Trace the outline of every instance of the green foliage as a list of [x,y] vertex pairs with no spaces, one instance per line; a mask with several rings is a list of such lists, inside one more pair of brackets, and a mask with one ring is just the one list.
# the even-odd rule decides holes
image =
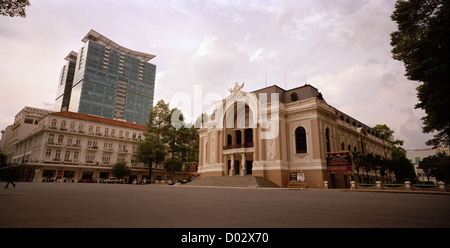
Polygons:
[[372,128],[376,130],[376,131],[382,135],[383,140],[387,141],[390,145],[395,146],[400,146],[404,144],[403,140],[394,140],[394,135],[393,137],[394,131],[389,128],[386,124],[378,124]]
[[21,17],[26,17],[26,15],[25,8],[30,5],[30,4],[29,0],[0,0],[0,15],[12,17],[18,16]]
[[126,164],[126,162],[121,161],[123,162],[118,162],[113,165],[112,170],[112,174],[116,177],[120,179],[121,179],[129,175],[130,175],[131,171],[129,167]]
[[151,178],[153,163],[157,166],[164,163],[165,168],[174,171],[180,170],[185,162],[191,162],[198,161],[198,136],[197,129],[192,125],[187,125],[184,121],[184,116],[178,108],[170,109],[169,104],[164,102],[163,100],[159,100],[149,113],[149,121],[147,124],[147,132],[144,133],[145,139],[138,143],[137,160],[149,165],[150,178]]
[[450,1],[446,0],[410,0],[408,1],[398,0],[395,6],[395,10],[390,18],[398,24],[398,30],[391,34],[391,41],[393,58],[404,63],[406,70],[406,75],[409,80],[417,81],[422,83],[417,89],[417,95],[420,102],[414,107],[423,109],[427,115],[423,119],[423,132],[428,133],[439,132],[426,144],[436,146],[442,144],[446,146],[450,145],[450,115],[444,113],[450,108],[450,77],[449,56],[450,52],[449,48],[450,40]]
[[436,155],[430,156],[423,159],[419,164],[418,168],[423,170],[426,175],[427,175],[429,181],[430,176],[431,177],[435,177],[438,181],[442,181],[446,183],[446,184],[450,184],[450,158],[447,154],[443,153],[439,153]]

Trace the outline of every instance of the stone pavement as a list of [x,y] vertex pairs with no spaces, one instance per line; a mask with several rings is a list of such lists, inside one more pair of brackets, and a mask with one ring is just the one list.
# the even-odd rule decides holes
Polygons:
[[450,227],[450,197],[446,195],[412,194],[388,194],[361,192],[355,193],[336,190],[297,190],[277,188],[204,187],[181,185],[142,185],[70,183],[17,183],[16,188],[0,189],[0,228],[23,227],[100,227],[195,228],[302,228],[371,227],[375,228],[408,227],[422,228],[431,227]]

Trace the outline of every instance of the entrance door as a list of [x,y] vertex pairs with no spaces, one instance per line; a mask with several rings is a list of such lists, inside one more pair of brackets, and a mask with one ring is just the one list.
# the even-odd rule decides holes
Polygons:
[[235,175],[239,175],[240,173],[240,161],[238,160],[236,160],[234,165],[235,169],[234,167],[235,171]]
[[251,175],[252,173],[252,161],[246,161],[246,173],[247,175]]
[[336,179],[335,174],[331,174],[330,177],[331,175],[331,188],[336,188]]

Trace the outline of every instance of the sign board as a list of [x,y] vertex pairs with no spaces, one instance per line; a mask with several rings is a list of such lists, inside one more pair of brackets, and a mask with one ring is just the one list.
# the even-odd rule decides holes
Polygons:
[[189,162],[191,163],[187,163],[188,168],[188,172],[191,173],[196,173],[198,168],[198,163],[196,162]]
[[288,187],[295,187],[306,188],[307,186],[306,182],[305,173],[302,171],[289,171],[289,182]]
[[198,163],[196,162],[189,162],[191,163],[187,163],[188,171],[188,177],[190,177],[192,181],[194,181],[200,178],[200,175],[196,172],[198,172]]
[[351,173],[352,171],[352,161],[351,152],[339,152],[335,153],[327,153],[326,156],[327,168],[328,172],[336,173],[337,172],[342,172]]

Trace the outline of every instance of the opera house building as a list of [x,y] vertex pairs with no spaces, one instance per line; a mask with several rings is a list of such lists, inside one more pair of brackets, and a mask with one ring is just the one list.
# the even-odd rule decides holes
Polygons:
[[343,171],[333,171],[327,164],[326,154],[352,151],[367,154],[379,155],[383,158],[390,158],[390,147],[375,130],[329,105],[318,90],[309,84],[288,90],[283,89],[275,85],[247,93],[242,90],[243,86],[236,83],[229,96],[215,103],[215,109],[208,121],[199,128],[200,148],[198,171],[201,177],[244,176],[264,177],[281,187],[288,187],[292,172],[299,173],[304,186],[310,188],[324,188],[324,183],[336,188],[347,187],[350,180],[354,180],[354,174]]

